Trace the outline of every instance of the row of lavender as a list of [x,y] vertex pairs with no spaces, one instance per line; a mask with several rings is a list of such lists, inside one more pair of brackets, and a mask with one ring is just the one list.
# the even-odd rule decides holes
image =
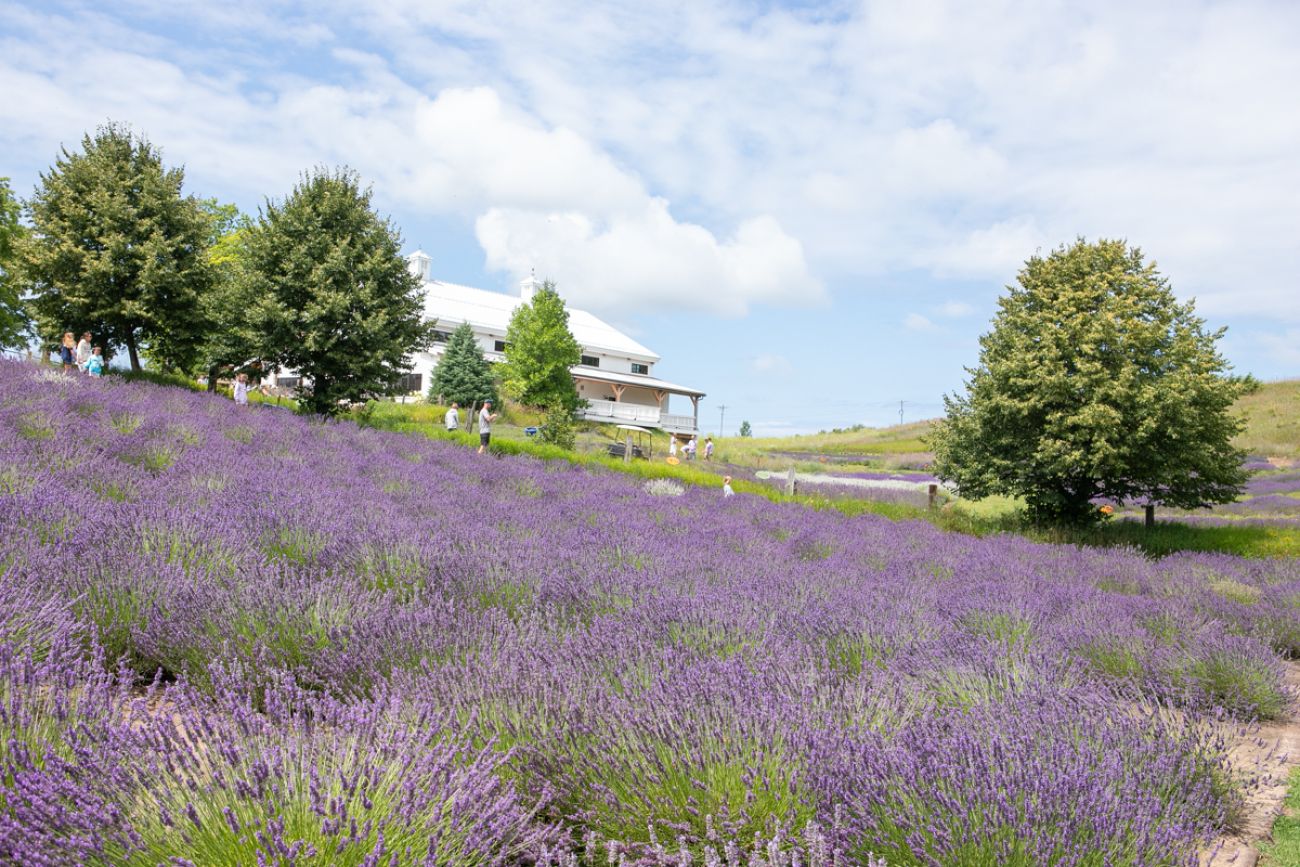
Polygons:
[[1300,563],[1182,555],[1153,563],[1133,554],[944,535],[925,523],[899,524],[693,489],[678,497],[651,497],[630,478],[530,460],[486,458],[453,446],[234,406],[217,398],[157,387],[73,379],[9,363],[0,367],[0,691],[0,856],[30,864],[488,864],[550,856],[718,863],[865,862],[871,852],[893,864],[1189,864],[1198,843],[1231,821],[1239,798],[1215,737],[1194,722],[1200,712],[1269,717],[1286,711],[1278,653],[1300,653]]

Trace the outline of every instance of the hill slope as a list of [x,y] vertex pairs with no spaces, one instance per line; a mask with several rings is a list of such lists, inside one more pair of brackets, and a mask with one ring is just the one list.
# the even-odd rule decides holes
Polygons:
[[[923,439],[937,420],[929,419],[902,425],[879,428],[866,428],[781,438],[757,438],[747,441],[729,440],[729,446],[738,447],[739,453],[762,454],[794,453],[840,457],[896,455],[926,451]],[[1238,401],[1236,408],[1247,420],[1247,428],[1234,442],[1252,455],[1300,459],[1300,378],[1264,383],[1259,391]]]

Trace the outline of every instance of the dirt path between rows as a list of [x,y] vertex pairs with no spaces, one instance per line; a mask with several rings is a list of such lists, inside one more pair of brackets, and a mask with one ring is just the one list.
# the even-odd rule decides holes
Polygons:
[[1282,810],[1282,802],[1287,792],[1291,769],[1300,765],[1300,662],[1287,662],[1286,679],[1294,697],[1290,718],[1256,726],[1247,731],[1235,732],[1229,760],[1239,773],[1259,779],[1259,783],[1247,794],[1247,819],[1239,834],[1222,837],[1201,852],[1199,861],[1200,867],[1255,867],[1261,856],[1257,843],[1268,839],[1275,820]]

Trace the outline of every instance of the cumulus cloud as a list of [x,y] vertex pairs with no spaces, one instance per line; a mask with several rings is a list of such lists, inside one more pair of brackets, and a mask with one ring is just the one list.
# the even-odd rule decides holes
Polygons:
[[0,65],[0,84],[7,92],[32,95],[0,106],[8,130],[28,129],[27,118],[46,118],[44,136],[74,145],[83,130],[106,117],[131,119],[167,151],[203,175],[225,174],[243,189],[286,191],[301,170],[314,164],[349,163],[375,184],[384,199],[424,213],[450,214],[473,222],[489,268],[521,277],[533,270],[556,281],[567,298],[583,307],[613,314],[675,307],[738,317],[755,304],[804,305],[824,297],[822,285],[812,274],[800,242],[772,216],[758,212],[721,220],[723,230],[676,218],[667,199],[651,193],[641,179],[598,144],[572,129],[542,122],[523,109],[507,104],[494,87],[446,87],[431,98],[393,73],[384,57],[348,48],[335,48],[331,56],[356,79],[350,87],[285,77],[264,80],[254,95],[238,78],[216,79],[190,71],[170,60],[95,46],[66,26],[58,27],[69,43],[40,46],[27,42]]
[[932,331],[937,329],[936,325],[932,320],[921,314],[913,312],[908,314],[903,321],[904,327],[910,330],[917,331]]
[[[633,311],[671,300],[695,309],[737,314],[755,303],[794,303],[818,297],[818,277],[848,293],[890,283],[866,278],[905,271],[984,281],[995,293],[1033,252],[1084,236],[1122,237],[1145,248],[1183,296],[1196,295],[1209,316],[1260,313],[1300,323],[1292,292],[1300,258],[1291,227],[1300,223],[1300,113],[1283,111],[1300,76],[1300,5],[1283,3],[1154,5],[885,0],[836,11],[708,1],[666,5],[620,0],[595,5],[574,0],[522,5],[508,0],[396,0],[321,3],[308,14],[242,0],[217,7],[194,0],[127,0],[108,15],[80,5],[0,9],[0,144],[7,153],[46,152],[108,116],[133,121],[201,176],[259,192],[283,190],[301,168],[320,162],[348,162],[373,179],[386,200],[474,224],[489,266],[511,272],[555,258],[554,277],[590,305]],[[210,42],[169,38],[157,22],[200,23]],[[603,265],[560,264],[558,251]]]

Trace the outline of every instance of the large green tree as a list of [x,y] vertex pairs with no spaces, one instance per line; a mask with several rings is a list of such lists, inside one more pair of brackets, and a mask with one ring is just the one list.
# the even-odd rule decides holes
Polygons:
[[300,406],[311,412],[331,416],[339,411],[341,401],[359,402],[391,391],[409,368],[411,352],[428,344],[431,329],[422,319],[423,301],[420,281],[407,270],[397,229],[371,209],[371,193],[351,170],[317,170],[307,173],[283,202],[268,202],[247,237],[248,278],[255,301],[249,317],[262,334],[268,360],[294,369],[305,378],[299,396]]
[[503,388],[508,395],[526,405],[546,409],[565,409],[571,412],[579,406],[579,400],[570,369],[581,361],[581,348],[568,327],[569,314],[553,283],[547,280],[528,302],[514,309],[508,328],[502,375]]
[[568,328],[569,314],[553,283],[547,280],[528,302],[515,309],[509,324],[502,373],[503,388],[508,395],[526,405],[545,409],[545,421],[540,435],[544,441],[572,449],[575,440],[574,412],[581,405],[570,369],[581,361],[581,348]]
[[203,309],[208,328],[200,348],[195,372],[206,373],[209,391],[215,390],[218,377],[246,369],[255,372],[265,349],[263,337],[253,316],[257,300],[253,283],[249,275],[249,259],[248,242],[254,222],[234,205],[207,199],[202,203],[209,222],[208,262],[212,270],[213,284],[203,299]]
[[42,338],[53,343],[63,331],[91,331],[108,356],[124,346],[134,370],[140,370],[141,347],[148,346],[151,358],[168,367],[189,369],[206,328],[201,299],[212,282],[206,255],[209,223],[197,198],[182,193],[184,170],[164,166],[160,152],[141,136],[112,123],[83,138],[81,152],[72,153],[65,147],[49,172],[44,174],[27,208],[32,228],[22,246],[22,269]]
[[1097,514],[1093,501],[1098,498],[1191,508],[1234,500],[1244,483],[1243,454],[1230,444],[1243,423],[1230,412],[1235,399],[1255,386],[1251,378],[1235,376],[1215,345],[1225,330],[1207,331],[1192,302],[1180,303],[1156,267],[1123,241],[1103,240],[1091,244],[1082,240],[1028,260],[1000,303],[991,331],[981,338],[980,362],[970,373],[966,394],[946,397],[947,416],[931,435],[937,475],[954,483],[965,497],[1005,494],[1023,497],[1036,520],[1084,523]]
[[21,208],[9,186],[9,179],[0,177],[0,348],[12,348],[25,344],[30,336],[31,322],[21,299],[20,282],[15,270],[18,246],[26,231],[19,220]]
[[496,400],[496,388],[491,368],[476,340],[472,327],[467,323],[462,323],[452,333],[432,377],[428,394],[432,399],[458,403],[465,407],[472,407],[486,400]]

